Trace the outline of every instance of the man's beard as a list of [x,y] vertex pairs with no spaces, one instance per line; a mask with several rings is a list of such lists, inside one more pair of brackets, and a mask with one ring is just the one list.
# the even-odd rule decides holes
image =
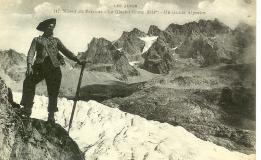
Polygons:
[[44,34],[48,36],[54,35],[53,34],[53,30],[47,30]]

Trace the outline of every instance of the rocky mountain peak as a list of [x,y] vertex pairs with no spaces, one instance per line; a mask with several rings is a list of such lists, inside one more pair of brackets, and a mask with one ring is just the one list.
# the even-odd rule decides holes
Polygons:
[[129,32],[125,31],[124,30],[120,38],[118,39],[120,40],[124,40],[132,38],[142,37],[146,36],[146,33],[142,31],[137,28],[135,28]]
[[143,37],[146,36],[146,33],[136,28],[134,28],[130,33],[129,31],[130,35],[131,35],[139,37]]
[[126,56],[124,52],[125,51],[121,49],[120,50],[118,45],[109,41],[104,38],[93,38],[89,45],[88,46],[88,50],[85,52],[80,54],[79,57],[81,59],[89,60],[93,63],[91,67],[88,69],[93,70],[107,72],[116,72],[125,77],[129,76],[133,76],[138,74],[138,72],[134,67],[130,66],[130,65]]
[[159,35],[162,31],[156,26],[155,25],[151,25],[149,28],[148,33],[149,36],[159,36]]
[[26,56],[23,54],[22,53],[18,53],[18,52],[12,49],[8,49],[10,50],[6,50],[0,51],[0,62],[4,62],[8,61],[13,64],[17,64],[24,63],[26,59]]
[[204,33],[209,35],[222,34],[230,32],[231,30],[230,28],[221,22],[217,19],[211,20],[204,20],[202,19],[197,22],[193,21],[194,22],[189,22],[182,25],[177,24],[173,23],[168,26],[165,31],[171,33],[173,33],[178,34],[176,33],[183,34],[190,34],[194,32],[200,33]]
[[127,57],[129,61],[136,61],[141,59],[141,57],[142,51],[145,45],[144,41],[141,40],[140,37],[145,37],[146,35],[146,33],[136,28],[135,27],[132,31],[128,32],[124,31],[120,38],[116,41],[115,40],[114,44],[117,48],[121,48],[123,50]]
[[16,81],[18,81],[24,78],[24,73],[26,69],[26,56],[23,54],[16,51],[12,49],[8,49],[10,50],[6,50],[0,51],[0,69],[3,69],[3,72],[9,76],[11,78]]
[[177,30],[181,29],[182,27],[183,26],[175,23],[172,23],[169,25],[168,26],[165,30],[167,32],[175,32]]
[[210,32],[214,33],[215,34],[222,34],[230,32],[232,30],[229,27],[217,19],[213,19],[215,20],[199,20],[199,22],[198,23],[200,28],[202,32],[204,31],[209,33]]
[[19,53],[14,50],[12,49],[8,49],[10,50],[5,50],[10,54],[12,54]]
[[105,46],[109,44],[110,43],[112,43],[110,41],[102,37],[100,38],[96,38],[94,37],[91,41],[89,47],[94,45],[101,46],[99,47],[104,46]]

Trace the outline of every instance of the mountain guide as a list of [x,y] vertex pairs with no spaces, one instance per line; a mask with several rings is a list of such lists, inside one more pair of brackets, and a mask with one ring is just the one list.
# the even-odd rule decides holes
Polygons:
[[70,51],[66,48],[58,38],[53,36],[53,31],[56,25],[56,18],[52,18],[43,21],[38,25],[36,29],[40,31],[44,32],[43,35],[38,36],[33,39],[27,56],[27,68],[26,75],[25,79],[23,83],[23,87],[22,98],[20,104],[24,107],[21,110],[21,114],[26,117],[30,117],[32,110],[35,93],[36,86],[40,81],[45,80],[46,82],[49,102],[48,103],[48,122],[54,123],[55,121],[54,117],[54,113],[58,111],[57,104],[57,100],[61,83],[62,74],[61,71],[60,66],[65,64],[63,57],[59,52],[59,51],[68,58],[76,62],[81,65],[85,64],[85,61],[81,61]]

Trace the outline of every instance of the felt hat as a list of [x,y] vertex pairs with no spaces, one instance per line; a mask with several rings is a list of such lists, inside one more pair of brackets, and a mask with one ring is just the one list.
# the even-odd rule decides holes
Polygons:
[[47,19],[39,23],[39,25],[35,28],[40,31],[44,31],[46,27],[50,24],[52,24],[56,25],[56,19],[54,18],[49,18],[51,19]]

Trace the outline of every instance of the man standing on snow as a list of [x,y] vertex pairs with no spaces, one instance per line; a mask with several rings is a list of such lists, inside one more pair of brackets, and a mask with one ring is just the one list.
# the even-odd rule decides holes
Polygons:
[[85,63],[84,61],[80,61],[74,54],[65,47],[59,39],[53,36],[53,31],[55,27],[56,23],[56,19],[52,18],[44,21],[39,24],[36,29],[44,32],[43,35],[34,38],[31,44],[27,57],[27,66],[26,77],[23,83],[23,92],[22,99],[20,103],[23,107],[21,110],[21,114],[29,118],[32,112],[33,102],[35,94],[36,84],[45,79],[47,87],[49,101],[48,104],[48,121],[54,124],[55,120],[54,117],[54,113],[58,111],[57,104],[57,100],[61,83],[62,74],[61,73],[60,65],[65,64],[63,57],[59,52],[63,53],[65,56],[81,65]]

